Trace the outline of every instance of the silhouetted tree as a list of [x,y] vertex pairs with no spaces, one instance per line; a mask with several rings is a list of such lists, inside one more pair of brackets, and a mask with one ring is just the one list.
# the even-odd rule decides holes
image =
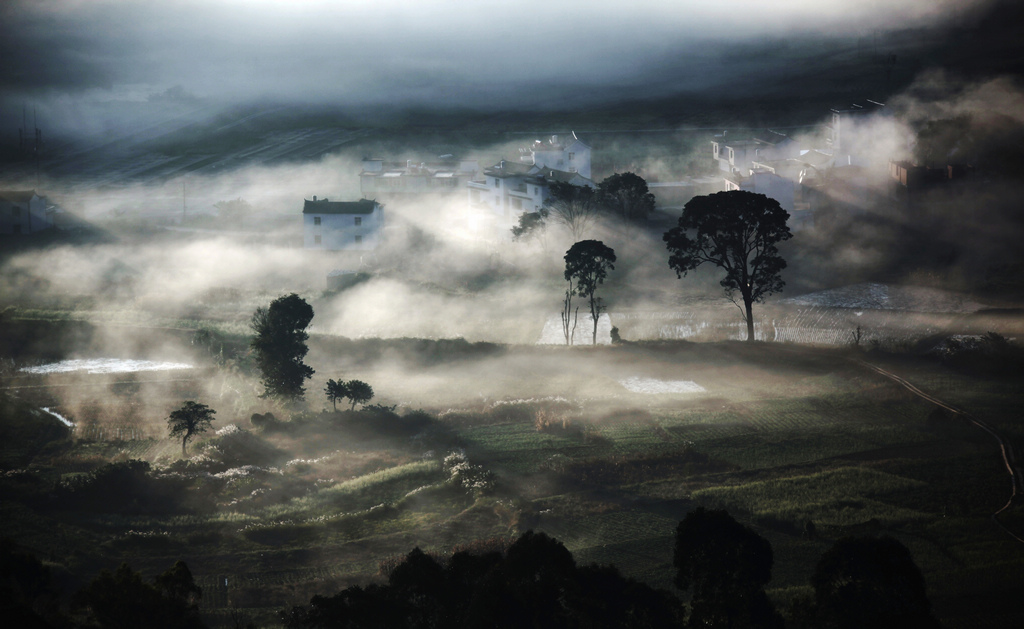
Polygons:
[[787,224],[789,214],[773,199],[761,194],[738,190],[693,197],[684,207],[677,225],[662,236],[670,253],[668,264],[680,278],[706,262],[722,268],[727,273],[721,283],[730,299],[737,290],[743,302],[742,309],[747,326],[747,341],[754,341],[752,304],[783,288],[785,284],[780,275],[786,264],[775,245],[792,237]]
[[549,188],[549,197],[543,201],[550,220],[563,225],[569,231],[574,242],[583,238],[591,224],[596,220],[599,210],[596,193],[594,189],[588,186],[578,186],[564,182],[555,182]]
[[370,401],[374,396],[374,392],[371,386],[364,382],[357,380],[351,380],[344,383],[346,397],[351,401],[351,410],[353,410],[357,404],[364,404]]
[[824,629],[851,629],[865,627],[884,629],[935,629],[940,625],[931,612],[924,579],[907,548],[897,540],[888,535],[877,538],[865,537],[840,539],[820,558],[811,581],[814,591],[814,626]]
[[782,619],[764,592],[764,587],[771,579],[773,555],[769,542],[750,529],[738,523],[724,510],[709,511],[700,506],[682,520],[676,530],[674,564],[677,570],[675,583],[681,590],[692,590],[691,610],[688,627],[730,628],[735,627],[758,628],[782,628]]
[[577,567],[570,552],[559,542],[544,534],[527,531],[503,554],[494,551],[478,556],[461,551],[444,563],[415,548],[389,575],[387,586],[350,587],[332,597],[314,596],[308,607],[294,607],[281,615],[287,629],[427,627],[503,628],[538,627],[615,627],[645,629],[679,626],[685,608],[670,594],[622,576],[613,566]]
[[333,408],[336,412],[336,400],[348,398],[348,391],[346,387],[346,383],[342,381],[328,380],[324,390],[327,397],[332,403]]
[[255,335],[250,344],[254,354],[256,364],[261,374],[261,381],[265,389],[263,395],[291,399],[301,398],[304,394],[304,381],[312,377],[314,370],[301,362],[308,351],[306,343],[308,336],[306,329],[314,315],[312,307],[295,293],[275,299],[267,308],[258,307],[251,319],[250,326]]
[[180,409],[171,412],[168,421],[171,438],[182,436],[182,457],[186,456],[186,448],[187,442],[192,436],[206,431],[210,426],[216,412],[207,406],[193,401],[186,401]]
[[655,196],[649,192],[647,183],[642,177],[630,172],[613,174],[598,184],[598,197],[599,203],[604,209],[617,215],[621,218],[628,221],[644,220],[655,209]]
[[596,345],[596,334],[598,318],[604,308],[602,300],[595,296],[597,288],[606,278],[608,270],[614,270],[615,252],[600,241],[586,240],[575,243],[566,253],[564,257],[566,265],[564,275],[565,279],[571,282],[575,281],[574,294],[587,298],[593,322],[592,342]]
[[525,240],[533,238],[539,241],[544,249],[545,244],[544,242],[547,225],[546,220],[548,216],[548,210],[543,207],[536,212],[525,212],[519,215],[517,224],[511,228],[513,240],[518,241]]
[[153,584],[145,582],[140,574],[132,570],[128,564],[123,564],[113,573],[104,570],[88,585],[77,593],[73,601],[75,607],[86,609],[93,620],[103,629],[136,629],[141,626],[156,629],[199,629],[206,627],[199,617],[197,600],[201,595],[201,589],[195,585],[190,572],[183,562],[179,561],[169,570],[156,578]]

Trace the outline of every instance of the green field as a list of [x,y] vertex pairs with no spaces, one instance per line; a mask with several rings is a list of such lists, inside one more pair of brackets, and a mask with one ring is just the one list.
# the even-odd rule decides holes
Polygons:
[[[846,535],[890,533],[911,549],[926,578],[934,608],[947,627],[963,627],[1022,620],[1019,611],[998,602],[1024,579],[1024,548],[996,527],[990,517],[1009,497],[1009,481],[990,437],[962,423],[929,421],[932,405],[850,360],[847,351],[742,343],[652,343],[573,351],[513,346],[483,351],[426,342],[395,360],[367,361],[364,372],[385,405],[422,390],[423,408],[404,403],[393,411],[323,413],[315,381],[309,388],[307,412],[276,407],[252,395],[235,395],[250,378],[234,364],[194,354],[204,371],[199,379],[147,376],[136,386],[123,375],[7,377],[5,383],[3,500],[0,505],[6,533],[61,573],[70,589],[123,560],[150,576],[184,558],[204,589],[203,610],[211,624],[226,622],[231,608],[240,608],[262,626],[274,624],[278,609],[379,577],[380,565],[418,546],[442,555],[477,540],[513,537],[532,527],[562,540],[580,563],[614,563],[628,575],[671,589],[674,525],[696,505],[725,509],[772,542],[776,564],[769,592],[783,610],[795,596],[809,592],[808,579],[818,558],[831,542]],[[969,376],[927,361],[883,354],[866,356],[988,421],[1017,440],[1020,428],[1013,411],[1020,387],[1010,380]],[[109,496],[91,502],[59,488],[117,461],[142,459],[153,465],[142,495]],[[166,409],[198,396],[219,410],[214,430],[191,444],[188,458],[163,434]],[[636,394],[617,384],[628,373],[692,378],[708,390],[699,394]],[[59,430],[35,408],[46,403],[78,423],[74,431]],[[505,398],[480,398],[477,373],[492,373]],[[248,415],[271,411],[283,422],[275,428],[253,426]],[[315,365],[325,375],[349,366],[340,356]],[[525,397],[545,388],[584,392],[581,396]],[[463,453],[464,471],[456,474],[443,461],[451,453]],[[1000,517],[1021,531],[1017,506]],[[806,540],[802,530],[811,519],[819,537]],[[531,374],[521,364],[539,365]]]

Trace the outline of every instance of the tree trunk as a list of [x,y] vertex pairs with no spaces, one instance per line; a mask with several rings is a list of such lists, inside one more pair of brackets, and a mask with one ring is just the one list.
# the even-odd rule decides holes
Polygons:
[[187,455],[186,448],[187,439],[190,436],[186,434],[183,438],[182,445],[182,456],[184,459]]
[[592,294],[591,296],[591,310],[593,327],[592,336],[592,345],[596,345],[596,332],[598,324],[598,313],[595,304],[594,299]]
[[747,339],[748,342],[752,342],[755,340],[754,333],[754,327],[752,313],[752,299],[744,297],[744,302],[746,315],[747,331],[748,334]]

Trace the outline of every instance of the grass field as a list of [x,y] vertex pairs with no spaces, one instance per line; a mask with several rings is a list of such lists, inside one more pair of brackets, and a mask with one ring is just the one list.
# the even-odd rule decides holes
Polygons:
[[[299,413],[238,392],[248,379],[236,364],[194,352],[202,376],[186,382],[132,382],[107,375],[34,377],[31,388],[4,391],[5,473],[0,479],[5,533],[64,573],[69,589],[123,560],[150,576],[184,558],[204,590],[203,609],[211,623],[227,623],[230,608],[240,608],[262,626],[273,626],[277,609],[379,577],[381,563],[419,547],[442,555],[475,540],[514,536],[532,527],[562,540],[580,562],[614,563],[627,574],[670,589],[673,534],[679,520],[697,505],[725,509],[772,542],[776,559],[770,594],[782,608],[805,592],[816,560],[832,541],[846,535],[888,533],[907,545],[924,572],[937,613],[949,628],[1024,621],[1018,609],[998,603],[1024,576],[1024,549],[999,530],[988,517],[1009,498],[1009,481],[988,436],[961,424],[929,421],[932,405],[848,359],[848,352],[779,344],[659,342],[574,350],[515,346],[477,350],[456,344],[404,346],[400,353],[373,348],[360,376],[373,383],[383,403],[402,403],[396,411],[322,413],[317,386],[309,386],[310,410]],[[1021,436],[1014,410],[1020,386],[1008,378],[969,376],[924,360],[878,354],[867,357],[997,426],[1014,440]],[[153,466],[145,491],[162,498],[154,504],[128,492],[93,503],[54,503],[52,488],[129,459],[143,459]],[[215,429],[190,444],[189,458],[181,459],[180,444],[163,437],[165,410],[192,395],[203,395],[219,411]],[[639,394],[618,383],[631,375],[698,382],[703,393]],[[61,411],[79,424],[74,431],[39,430],[51,417],[30,410],[60,393]],[[271,410],[284,422],[275,430],[253,426],[248,415]],[[319,374],[336,374],[351,364],[340,354],[316,364]],[[808,519],[817,525],[817,539],[802,535]],[[1019,506],[1004,521],[1020,526]],[[465,464],[455,471],[450,454]]]

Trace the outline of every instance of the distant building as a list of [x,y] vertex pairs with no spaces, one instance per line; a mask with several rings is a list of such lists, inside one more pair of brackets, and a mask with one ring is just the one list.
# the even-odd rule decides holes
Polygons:
[[711,194],[726,190],[726,180],[720,176],[703,176],[699,177],[686,177],[676,181],[648,181],[648,190],[655,196],[656,206],[663,209],[668,208],[681,208],[693,197]]
[[49,206],[45,197],[37,194],[33,189],[28,191],[0,191],[0,234],[30,234],[54,227],[53,217],[55,208]]
[[318,199],[314,196],[312,200],[304,200],[303,217],[304,247],[308,249],[316,249],[338,251],[370,251],[376,249],[380,244],[384,223],[383,206],[374,200],[364,199],[352,202],[331,202],[327,199]]
[[796,157],[801,153],[799,143],[785,134],[770,130],[765,130],[754,137],[743,139],[727,139],[724,134],[712,140],[712,157],[721,172],[743,176],[749,176],[755,162],[760,162],[785,159]]
[[542,168],[573,173],[577,173],[588,180],[591,178],[591,167],[592,147],[580,140],[573,131],[569,136],[552,135],[547,142],[537,140],[530,146],[519,149],[521,162],[530,164]]
[[848,107],[831,109],[828,127],[827,148],[832,152],[835,166],[870,166],[871,156],[876,147],[872,146],[870,140],[859,138],[855,132],[856,126],[872,116],[889,115],[889,111],[883,103],[867,100],[862,103],[854,103]]
[[362,197],[367,198],[397,199],[432,193],[449,193],[460,189],[477,175],[480,165],[474,160],[457,160],[451,159],[429,164],[412,160],[401,162],[386,162],[380,158],[363,159],[360,175],[360,186]]
[[565,182],[573,185],[595,187],[592,181],[578,173],[563,171],[515,162],[503,160],[492,167],[484,169],[482,180],[468,182],[470,209],[483,210],[494,216],[515,220],[520,214],[537,212],[550,196],[550,187],[555,182]]
[[573,134],[566,138],[555,135],[546,142],[535,141],[530,147],[520,149],[520,161],[502,160],[493,166],[483,170],[482,177],[467,183],[470,210],[482,210],[488,217],[505,219],[502,223],[513,223],[521,213],[537,212],[550,196],[550,186],[557,181],[574,185],[596,187],[590,178],[592,149]]

